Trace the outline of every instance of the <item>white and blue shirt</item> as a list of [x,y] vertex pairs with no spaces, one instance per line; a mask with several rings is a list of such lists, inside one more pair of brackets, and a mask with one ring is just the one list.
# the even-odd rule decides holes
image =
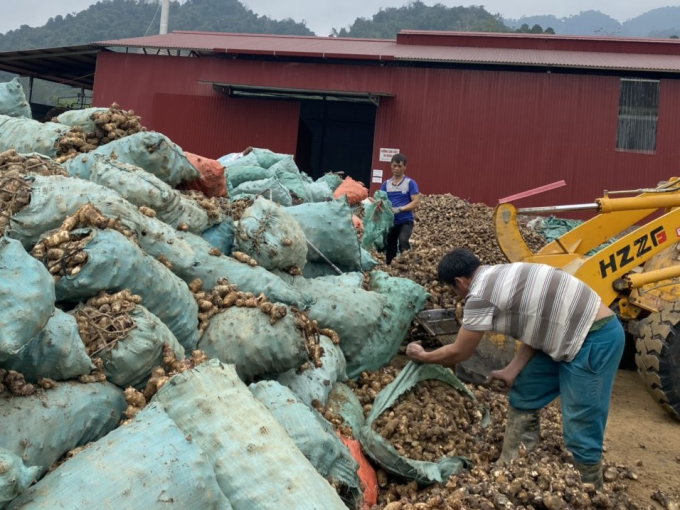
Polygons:
[[[410,203],[413,195],[418,195],[419,191],[416,182],[410,178],[404,176],[398,184],[393,184],[392,179],[383,182],[380,189],[387,193],[388,198],[393,207],[402,207]],[[399,213],[395,214],[394,225],[398,225],[415,221],[413,211],[404,211]]]

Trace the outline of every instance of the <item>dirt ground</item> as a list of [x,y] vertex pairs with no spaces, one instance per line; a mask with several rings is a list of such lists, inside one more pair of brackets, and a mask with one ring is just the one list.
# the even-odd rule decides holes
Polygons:
[[[654,402],[635,371],[619,370],[614,388],[605,438],[605,459],[612,464],[620,463],[632,467],[639,476],[637,481],[628,480],[629,493],[638,503],[646,505],[655,504],[655,508],[663,508],[651,499],[651,494],[659,488],[676,501],[680,501],[680,422],[672,418]],[[641,460],[641,467],[635,464]]]

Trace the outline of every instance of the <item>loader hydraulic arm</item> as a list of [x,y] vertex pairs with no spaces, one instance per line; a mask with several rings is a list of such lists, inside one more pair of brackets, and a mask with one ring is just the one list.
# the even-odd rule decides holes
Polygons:
[[[607,304],[611,304],[619,295],[620,291],[680,276],[680,264],[645,273],[630,273],[655,255],[680,240],[680,208],[680,193],[674,191],[666,193],[647,193],[627,198],[611,198],[607,196],[597,200],[594,204],[583,204],[600,212],[597,216],[563,235],[547,245],[537,253],[533,253],[522,239],[517,222],[517,210],[510,204],[501,204],[495,209],[494,218],[497,240],[502,251],[511,262],[519,261],[541,263],[560,268],[579,278],[593,288]],[[667,211],[664,215],[643,225],[592,255],[587,255],[591,250],[620,233],[638,221],[663,207]]]

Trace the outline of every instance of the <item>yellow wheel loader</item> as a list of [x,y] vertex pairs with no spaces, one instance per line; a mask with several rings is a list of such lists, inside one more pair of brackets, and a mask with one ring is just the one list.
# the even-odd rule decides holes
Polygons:
[[[676,419],[680,419],[680,179],[674,178],[651,189],[606,192],[592,203],[517,209],[510,203],[499,204],[494,211],[495,231],[499,247],[511,262],[525,262],[542,263],[559,268],[581,279],[597,292],[605,303],[615,310],[623,323],[629,340],[635,343],[635,362],[646,387],[656,401]],[[518,227],[517,215],[557,214],[576,210],[594,210],[597,215],[533,253],[523,240]],[[617,239],[599,250],[594,249],[615,238]]]

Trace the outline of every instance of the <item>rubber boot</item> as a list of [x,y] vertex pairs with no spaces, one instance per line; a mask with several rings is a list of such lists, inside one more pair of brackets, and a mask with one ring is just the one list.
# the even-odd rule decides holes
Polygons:
[[539,410],[519,410],[509,405],[505,433],[501,455],[497,462],[498,465],[506,465],[518,457],[521,443],[526,448],[526,452],[532,451],[538,444],[540,428],[540,417]]
[[594,485],[596,490],[600,490],[603,485],[603,479],[602,462],[601,460],[594,464],[585,464],[574,462],[574,466],[579,471],[582,483],[589,483]]

